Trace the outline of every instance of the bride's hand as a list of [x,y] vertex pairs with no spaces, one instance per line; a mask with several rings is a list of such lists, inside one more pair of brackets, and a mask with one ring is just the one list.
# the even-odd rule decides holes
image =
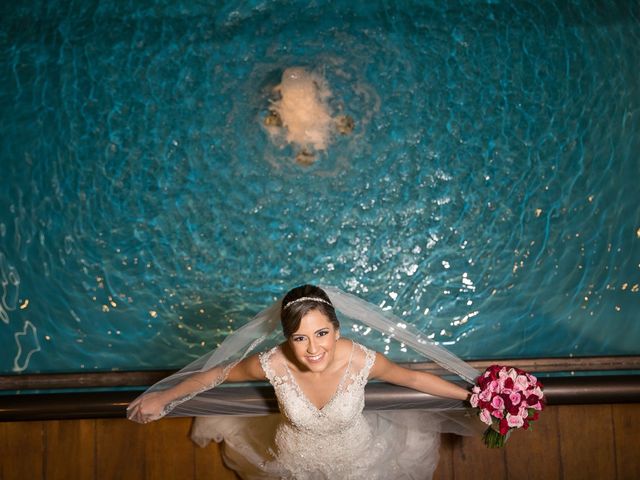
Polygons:
[[167,402],[163,398],[162,392],[153,392],[137,397],[127,408],[127,418],[138,423],[147,423],[158,419],[164,417],[164,410]]

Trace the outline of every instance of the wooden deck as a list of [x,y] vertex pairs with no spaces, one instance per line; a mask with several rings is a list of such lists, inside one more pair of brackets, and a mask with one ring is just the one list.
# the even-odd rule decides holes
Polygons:
[[[237,477],[221,463],[218,445],[213,444],[203,449],[196,446],[189,440],[190,419],[166,419],[143,426],[121,419],[89,419],[83,420],[13,422],[0,423],[0,480],[107,479],[195,479],[233,480]],[[640,479],[640,404],[614,404],[610,405],[568,405],[548,407],[532,432],[514,432],[505,449],[491,450],[484,447],[479,438],[443,435],[440,462],[434,478],[439,479],[604,479]]]

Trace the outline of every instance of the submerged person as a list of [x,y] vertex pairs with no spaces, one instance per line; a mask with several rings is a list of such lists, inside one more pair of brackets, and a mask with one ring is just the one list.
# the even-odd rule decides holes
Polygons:
[[316,160],[317,153],[326,150],[334,134],[347,135],[351,134],[355,127],[355,122],[352,117],[345,115],[332,116],[328,101],[332,94],[326,82],[321,76],[302,67],[290,67],[283,72],[281,82],[273,89],[278,98],[271,101],[268,114],[264,117],[263,122],[270,134],[275,138],[284,137],[287,143],[293,144],[297,149],[296,162],[307,166],[313,164]]
[[[225,439],[224,453],[226,463],[245,479],[289,478],[294,479],[361,479],[430,478],[438,462],[439,428],[436,421],[432,432],[427,424],[430,420],[421,413],[408,412],[398,424],[392,417],[363,415],[365,385],[373,378],[441,397],[463,401],[469,399],[469,392],[458,385],[431,374],[399,366],[379,353],[341,336],[334,301],[339,300],[342,310],[357,312],[353,318],[369,317],[374,328],[380,328],[384,315],[365,302],[335,289],[329,295],[319,287],[304,284],[288,292],[277,306],[285,341],[272,348],[226,365],[208,366],[217,362],[216,351],[185,378],[169,383],[170,387],[145,393],[130,404],[128,414],[130,419],[143,423],[160,418],[182,402],[188,402],[199,394],[224,381],[233,382],[267,380],[273,385],[281,414],[275,416],[254,418],[218,417],[195,420],[194,435],[199,438]],[[253,333],[247,335],[247,342],[254,336],[260,337],[277,310],[272,307],[256,318]],[[455,371],[464,370],[466,364],[444,350],[440,363],[450,362]],[[207,404],[195,405],[191,412],[202,414]],[[467,366],[466,379],[477,373]]]

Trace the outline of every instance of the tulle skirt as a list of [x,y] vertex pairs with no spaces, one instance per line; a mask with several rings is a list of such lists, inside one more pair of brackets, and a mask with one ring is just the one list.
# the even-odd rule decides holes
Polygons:
[[445,414],[419,410],[399,410],[379,412],[365,412],[364,415],[372,431],[371,443],[364,448],[360,445],[357,452],[351,450],[353,444],[345,444],[343,451],[349,463],[353,464],[351,471],[342,471],[337,477],[335,468],[345,459],[336,459],[303,474],[292,471],[278,461],[277,449],[274,443],[275,433],[282,419],[280,414],[252,417],[227,416],[197,417],[192,428],[192,440],[203,447],[212,440],[222,442],[222,453],[225,464],[245,480],[283,479],[310,480],[340,479],[365,480],[383,479],[416,480],[431,479],[438,462],[441,431],[469,435],[471,421],[463,414],[449,411]]

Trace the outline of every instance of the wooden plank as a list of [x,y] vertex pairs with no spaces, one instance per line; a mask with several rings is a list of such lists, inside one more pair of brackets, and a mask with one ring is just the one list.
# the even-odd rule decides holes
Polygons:
[[222,459],[221,450],[221,444],[212,441],[208,446],[203,448],[195,446],[195,480],[208,480],[212,479],[221,480],[236,480],[238,479],[233,470],[227,468]]
[[507,474],[508,478],[525,478],[531,480],[550,480],[562,478],[557,407],[547,407],[541,414],[540,418],[532,424],[532,428],[526,431],[518,430],[513,431],[505,447]]
[[640,447],[640,404],[619,404],[614,406],[612,411],[615,434],[616,456],[616,462],[618,478],[623,480],[630,479],[640,479],[640,455],[637,454]]
[[481,435],[475,436],[461,437],[461,440],[454,450],[453,454],[454,458],[454,475],[450,478],[469,479],[490,479],[494,480],[503,479],[507,479],[505,455],[504,449],[495,449],[487,448],[483,443]]
[[95,454],[95,420],[67,420],[63,421],[50,421],[45,423],[45,446],[44,450],[45,474],[46,480],[54,480],[58,479],[69,480],[77,479],[82,480],[94,479],[96,471]]
[[558,420],[560,428],[560,447],[563,466],[563,478],[568,480],[573,479],[593,478],[602,479],[616,478],[616,470],[612,413],[611,405],[574,405],[572,406],[558,406]]
[[454,478],[454,460],[453,453],[457,444],[461,441],[460,437],[453,434],[442,434],[440,440],[440,447],[439,452],[440,456],[439,461],[433,476],[433,480],[448,480]]
[[163,418],[163,419],[144,425],[143,431],[146,463],[145,478],[149,480],[161,479],[166,480],[181,480],[194,478],[195,470],[194,451],[196,447],[189,438],[191,418]]
[[32,422],[0,422],[0,479],[4,480],[43,479],[43,422],[34,421]]
[[145,431],[144,426],[124,419],[102,419],[96,421],[96,457],[98,478],[126,480],[135,480],[144,479],[146,463],[145,454]]

